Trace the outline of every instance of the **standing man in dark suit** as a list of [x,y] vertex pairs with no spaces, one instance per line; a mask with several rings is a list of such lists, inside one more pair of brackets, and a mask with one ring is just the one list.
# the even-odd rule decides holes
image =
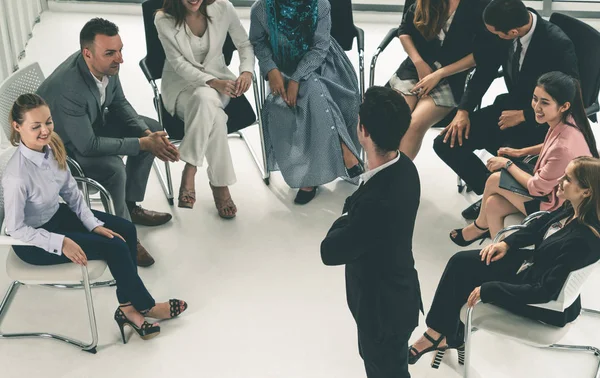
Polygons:
[[[559,27],[545,20],[532,9],[527,9],[521,0],[492,0],[484,11],[483,17],[488,31],[499,37],[497,43],[479,47],[474,56],[477,64],[475,74],[469,82],[460,102],[457,114],[451,122],[434,142],[434,149],[440,158],[449,166],[478,194],[482,195],[489,172],[484,163],[472,152],[477,149],[485,149],[495,156],[500,147],[510,147],[519,148],[537,145],[543,142],[547,129],[547,125],[541,126],[537,125],[531,102],[537,79],[543,74],[552,71],[559,71],[578,78],[578,66],[573,43]],[[496,77],[501,65],[508,92],[497,97],[493,105],[472,112]],[[472,215],[477,216],[479,208]]]
[[[63,140],[69,155],[80,164],[86,176],[98,181],[110,192],[115,205],[116,215],[138,224],[153,226],[164,224],[172,218],[170,214],[145,210],[135,203],[143,200],[150,171],[155,156],[166,161],[178,161],[179,152],[168,140],[159,123],[151,119],[139,116],[124,96],[118,74],[122,58],[123,44],[118,33],[118,27],[111,22],[100,18],[95,18],[86,23],[80,33],[80,50],[66,59],[39,87],[38,94],[45,99],[51,110],[57,132]],[[138,241],[137,263],[140,267],[154,264],[153,258]],[[127,156],[127,164],[123,163],[122,156]]]
[[422,307],[419,283],[412,252],[412,239],[416,215],[420,199],[420,183],[418,173],[410,158],[398,151],[398,146],[411,121],[410,109],[401,94],[389,88],[372,87],[365,93],[364,101],[360,107],[358,131],[359,140],[367,155],[370,170],[363,174],[363,182],[355,193],[346,200],[342,216],[335,221],[321,245],[321,258],[326,265],[346,265],[346,287],[348,304],[358,326],[359,352],[364,361],[368,378],[409,378],[408,365],[408,341],[414,329],[418,324],[419,311]]

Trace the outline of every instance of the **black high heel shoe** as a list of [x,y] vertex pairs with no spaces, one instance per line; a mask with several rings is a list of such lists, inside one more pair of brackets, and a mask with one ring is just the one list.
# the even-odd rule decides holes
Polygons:
[[150,339],[156,336],[160,333],[160,326],[154,326],[146,321],[145,320],[141,327],[136,326],[134,323],[127,318],[121,308],[131,306],[131,304],[126,305],[120,305],[117,309],[114,315],[114,318],[118,325],[121,332],[122,339],[124,344],[128,343],[125,337],[124,329],[125,325],[127,325],[134,329],[139,336],[144,340]]
[[[434,356],[433,361],[432,359],[431,367],[435,369],[438,369],[444,357],[447,350],[450,349],[454,349],[449,347],[445,350],[438,350]],[[457,350],[458,354],[458,361],[459,365],[464,366],[465,352],[465,348],[463,344],[462,346],[455,348]]]
[[451,240],[456,244],[461,247],[466,247],[479,240],[481,240],[480,245],[484,242],[486,238],[490,238],[491,236],[488,228],[482,228],[477,225],[476,221],[472,222],[478,230],[487,231],[475,239],[469,240],[465,240],[462,231],[464,229],[458,229],[452,230],[456,232],[456,236],[452,238],[452,233],[449,234]]
[[[440,355],[439,361],[435,368],[439,367],[439,363],[443,357],[444,353],[448,348],[447,346],[440,348],[439,344],[446,338],[442,335],[436,340],[431,337],[430,335],[425,332],[422,336],[432,343],[432,346],[425,349],[420,352],[415,348],[411,345],[409,348],[409,352],[408,363],[411,365],[415,364],[423,355],[432,351],[437,351],[436,355],[434,358],[434,362],[437,358],[438,354]],[[432,367],[434,367],[434,363],[432,362]]]
[[[444,338],[442,334],[436,341],[429,335],[426,332],[422,335],[433,344],[431,347],[427,348],[420,352],[419,352],[411,345],[409,348],[409,354],[408,363],[412,365],[416,363],[420,358],[420,357],[429,352],[434,351],[436,352],[431,363],[431,368],[438,369],[443,359],[447,350],[452,349],[456,349],[458,353],[458,361],[459,365],[464,365],[465,353],[465,349],[464,345],[454,348],[447,346],[439,349],[439,345]],[[415,354],[410,353],[414,350]]]

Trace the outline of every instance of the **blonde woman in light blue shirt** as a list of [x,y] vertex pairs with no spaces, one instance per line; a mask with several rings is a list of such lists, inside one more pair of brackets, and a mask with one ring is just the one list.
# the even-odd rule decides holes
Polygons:
[[[10,112],[11,134],[11,143],[19,147],[8,163],[2,178],[2,183],[5,207],[5,227],[9,235],[30,245],[13,246],[15,253],[25,262],[35,265],[52,265],[71,262],[86,266],[88,260],[105,260],[117,284],[117,296],[120,304],[115,313],[114,317],[121,331],[123,342],[127,342],[123,331],[125,325],[132,327],[142,339],[148,339],[160,334],[160,325],[148,323],[144,318],[167,319],[177,316],[187,308],[187,303],[176,299],[157,304],[145,287],[137,272],[136,260],[137,252],[137,239],[136,230],[132,223],[121,218],[101,212],[90,210],[77,186],[76,182],[67,167],[65,148],[59,136],[53,132],[54,127],[49,108],[42,98],[34,94],[23,94],[17,99]],[[59,204],[59,196],[64,200],[66,204]]]

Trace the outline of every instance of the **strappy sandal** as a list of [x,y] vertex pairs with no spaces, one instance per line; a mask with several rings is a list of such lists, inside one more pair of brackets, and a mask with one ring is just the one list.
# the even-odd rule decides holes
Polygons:
[[196,201],[195,192],[195,190],[189,190],[182,188],[180,188],[178,200],[178,207],[183,208],[187,208],[192,209]]
[[[227,199],[218,198],[214,191],[218,187],[216,187],[209,183],[210,186],[213,192],[213,197],[216,207],[218,211],[218,215],[222,218],[226,219],[230,219],[235,218],[237,212],[237,208],[230,195]],[[230,210],[230,213],[227,213],[226,210]]]
[[156,326],[151,324],[146,321],[139,327],[129,320],[121,309],[125,307],[132,306],[130,303],[126,305],[120,305],[117,309],[114,315],[114,318],[118,325],[121,332],[122,340],[125,345],[128,342],[125,336],[124,327],[127,325],[131,327],[143,340],[148,340],[156,336],[160,333],[160,326]]
[[480,240],[480,246],[484,242],[486,238],[490,238],[491,236],[488,228],[482,228],[477,225],[476,221],[472,222],[476,228],[482,231],[487,231],[475,239],[469,240],[465,240],[462,231],[464,229],[456,229],[452,231],[456,233],[455,237],[452,236],[452,233],[450,233],[450,239],[456,244],[461,247],[466,247],[479,240]]
[[183,305],[181,305],[182,300],[176,299],[171,299],[169,300],[170,312],[170,319],[174,318],[178,316],[185,311],[188,307],[188,306],[187,302],[183,302]]
[[[152,309],[149,309],[145,311],[141,312],[144,316],[161,320],[167,320],[172,319],[178,316],[185,311],[188,307],[187,302],[176,299],[169,299],[169,317],[165,319],[166,318],[158,318],[149,314]],[[183,302],[183,305],[180,303]]]
[[[444,340],[445,336],[441,335],[437,340],[433,339],[430,335],[425,332],[422,336],[432,343],[432,346],[429,347],[420,352],[415,348],[411,345],[409,348],[409,354],[408,363],[412,365],[416,363],[420,358],[420,357],[429,352],[433,351],[437,351],[436,355],[432,363],[432,367],[437,368],[442,359],[445,352],[448,348],[448,346],[443,347],[439,349],[439,344]],[[436,362],[438,354],[442,353],[435,367],[433,366]]]

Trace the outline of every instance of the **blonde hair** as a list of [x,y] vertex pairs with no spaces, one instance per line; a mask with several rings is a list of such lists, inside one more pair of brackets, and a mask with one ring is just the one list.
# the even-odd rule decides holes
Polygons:
[[573,174],[580,188],[590,190],[590,195],[584,198],[580,204],[578,210],[579,214],[577,220],[580,224],[587,226],[598,237],[600,237],[600,159],[586,156],[574,158],[572,162],[573,166]]
[[[10,142],[13,146],[17,146],[21,141],[21,137],[19,133],[13,125],[13,122],[22,125],[24,120],[25,114],[30,111],[44,106],[48,107],[47,103],[42,98],[36,94],[22,94],[17,98],[12,107],[9,116],[9,122],[11,126]],[[60,137],[53,131],[51,132],[49,144],[55,159],[58,163],[59,168],[63,170],[67,170],[67,163],[66,161],[67,155],[65,147]]]
[[416,0],[414,16],[413,22],[415,27],[425,39],[429,41],[434,39],[438,35],[448,18],[449,4],[449,0]]

